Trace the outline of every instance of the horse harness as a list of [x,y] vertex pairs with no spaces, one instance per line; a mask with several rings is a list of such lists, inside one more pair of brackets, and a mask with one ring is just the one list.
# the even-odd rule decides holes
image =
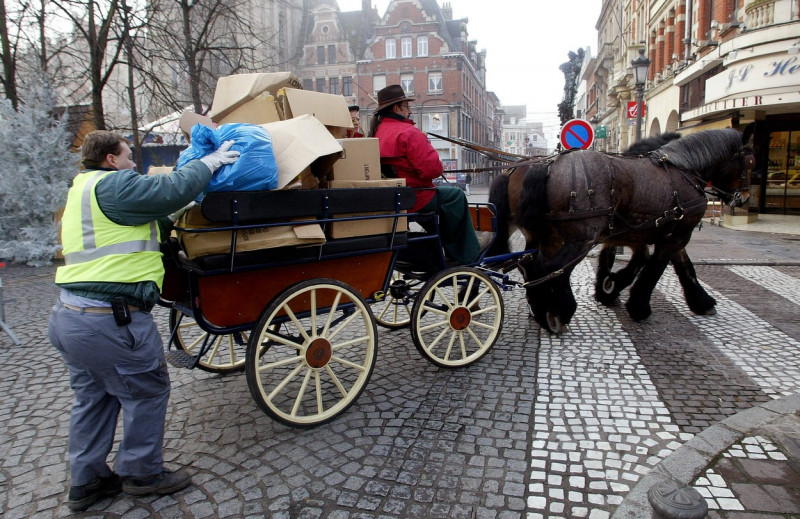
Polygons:
[[[560,221],[592,218],[602,216],[608,216],[608,227],[611,237],[618,236],[627,232],[645,229],[652,227],[665,228],[669,225],[674,225],[685,217],[704,213],[707,205],[706,191],[695,182],[700,178],[693,179],[682,169],[676,168],[685,179],[702,195],[687,201],[682,200],[673,182],[674,175],[670,175],[669,164],[665,158],[652,158],[657,165],[663,166],[673,186],[673,197],[672,206],[664,211],[658,216],[635,225],[625,220],[616,210],[616,177],[609,161],[606,162],[606,170],[610,183],[608,207],[596,207],[595,190],[588,175],[586,163],[582,154],[578,154],[577,159],[571,161],[571,180],[573,188],[570,193],[569,207],[566,213],[548,213],[547,218],[552,221]],[[576,209],[578,177],[582,173],[586,186],[586,195],[591,206],[587,209]],[[624,229],[615,231],[617,220],[624,225]],[[554,161],[549,161],[548,166],[548,176],[550,167]],[[569,155],[573,150],[563,155]],[[670,228],[668,235],[672,232]]]

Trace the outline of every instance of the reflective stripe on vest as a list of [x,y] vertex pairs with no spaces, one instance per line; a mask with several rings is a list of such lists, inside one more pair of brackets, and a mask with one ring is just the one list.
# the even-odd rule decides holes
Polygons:
[[[57,270],[56,283],[87,282],[114,282],[131,283],[147,281],[155,281],[160,288],[163,278],[158,226],[156,221],[137,226],[121,226],[108,219],[99,207],[95,189],[98,182],[113,171],[88,171],[76,177],[67,204],[62,223],[65,265]],[[140,253],[123,259],[123,256]],[[76,235],[80,228],[81,236]],[[102,240],[98,247],[98,239]]]

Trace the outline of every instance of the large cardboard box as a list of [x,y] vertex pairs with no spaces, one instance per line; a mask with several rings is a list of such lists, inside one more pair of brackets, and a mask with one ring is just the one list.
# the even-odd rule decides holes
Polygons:
[[343,138],[346,134],[346,130],[353,127],[347,104],[344,96],[292,88],[284,88],[278,92],[277,100],[283,113],[283,119],[295,118],[301,115],[311,115],[317,118],[335,138]]
[[[380,218],[376,219],[332,222],[330,226],[330,235],[332,239],[360,236],[391,233],[394,223],[394,218]],[[343,188],[362,188],[368,190],[368,188],[405,186],[405,179],[386,179],[382,180],[359,181],[337,180],[329,181],[328,185],[330,189]],[[352,213],[344,215],[334,215],[333,217],[344,217],[365,216],[385,214],[395,214],[390,212]],[[398,216],[396,232],[407,232],[407,218]],[[364,196],[369,196],[367,191]]]
[[301,175],[309,168],[310,172],[316,176],[324,175],[338,159],[342,147],[315,117],[308,115],[302,115],[292,119],[261,125],[271,133],[273,149],[278,169],[278,189],[283,189],[303,180]]
[[289,87],[302,89],[301,83],[292,73],[288,72],[241,74],[222,77],[218,79],[211,108],[208,116],[215,122],[221,121],[224,117],[251,100],[266,92],[275,97],[280,88]]
[[219,124],[235,123],[264,124],[274,122],[281,120],[276,105],[274,97],[266,91],[240,106],[218,120]]
[[[268,227],[245,229],[237,231],[237,240],[236,251],[241,252],[295,245],[316,245],[325,243],[325,236],[319,224],[308,224],[304,225],[290,225],[278,227]],[[186,231],[177,231],[177,236],[189,259],[212,254],[229,253],[231,244],[231,231],[201,232]],[[185,213],[176,225],[188,229],[204,229],[217,227],[203,217],[199,206],[195,206]]]
[[341,145],[343,150],[327,176],[328,180],[368,181],[373,180],[381,180],[380,155],[378,138],[350,138],[336,141]]

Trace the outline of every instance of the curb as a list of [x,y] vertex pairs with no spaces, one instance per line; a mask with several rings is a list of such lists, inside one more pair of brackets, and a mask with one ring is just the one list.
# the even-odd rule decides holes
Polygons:
[[681,486],[688,485],[702,473],[722,453],[750,432],[763,426],[786,414],[794,414],[800,410],[800,392],[750,408],[737,413],[706,429],[684,444],[654,466],[652,470],[636,484],[613,514],[610,519],[639,519],[652,516],[654,512],[648,500],[647,493],[652,486],[664,482],[673,483]]

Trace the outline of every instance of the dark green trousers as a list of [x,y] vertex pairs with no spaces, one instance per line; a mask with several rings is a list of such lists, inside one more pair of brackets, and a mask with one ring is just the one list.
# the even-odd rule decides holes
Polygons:
[[438,186],[434,198],[419,212],[436,212],[439,216],[440,235],[445,251],[446,257],[461,264],[471,264],[478,259],[480,252],[480,246],[475,233],[469,211],[468,201],[465,195],[459,188],[450,186]]

